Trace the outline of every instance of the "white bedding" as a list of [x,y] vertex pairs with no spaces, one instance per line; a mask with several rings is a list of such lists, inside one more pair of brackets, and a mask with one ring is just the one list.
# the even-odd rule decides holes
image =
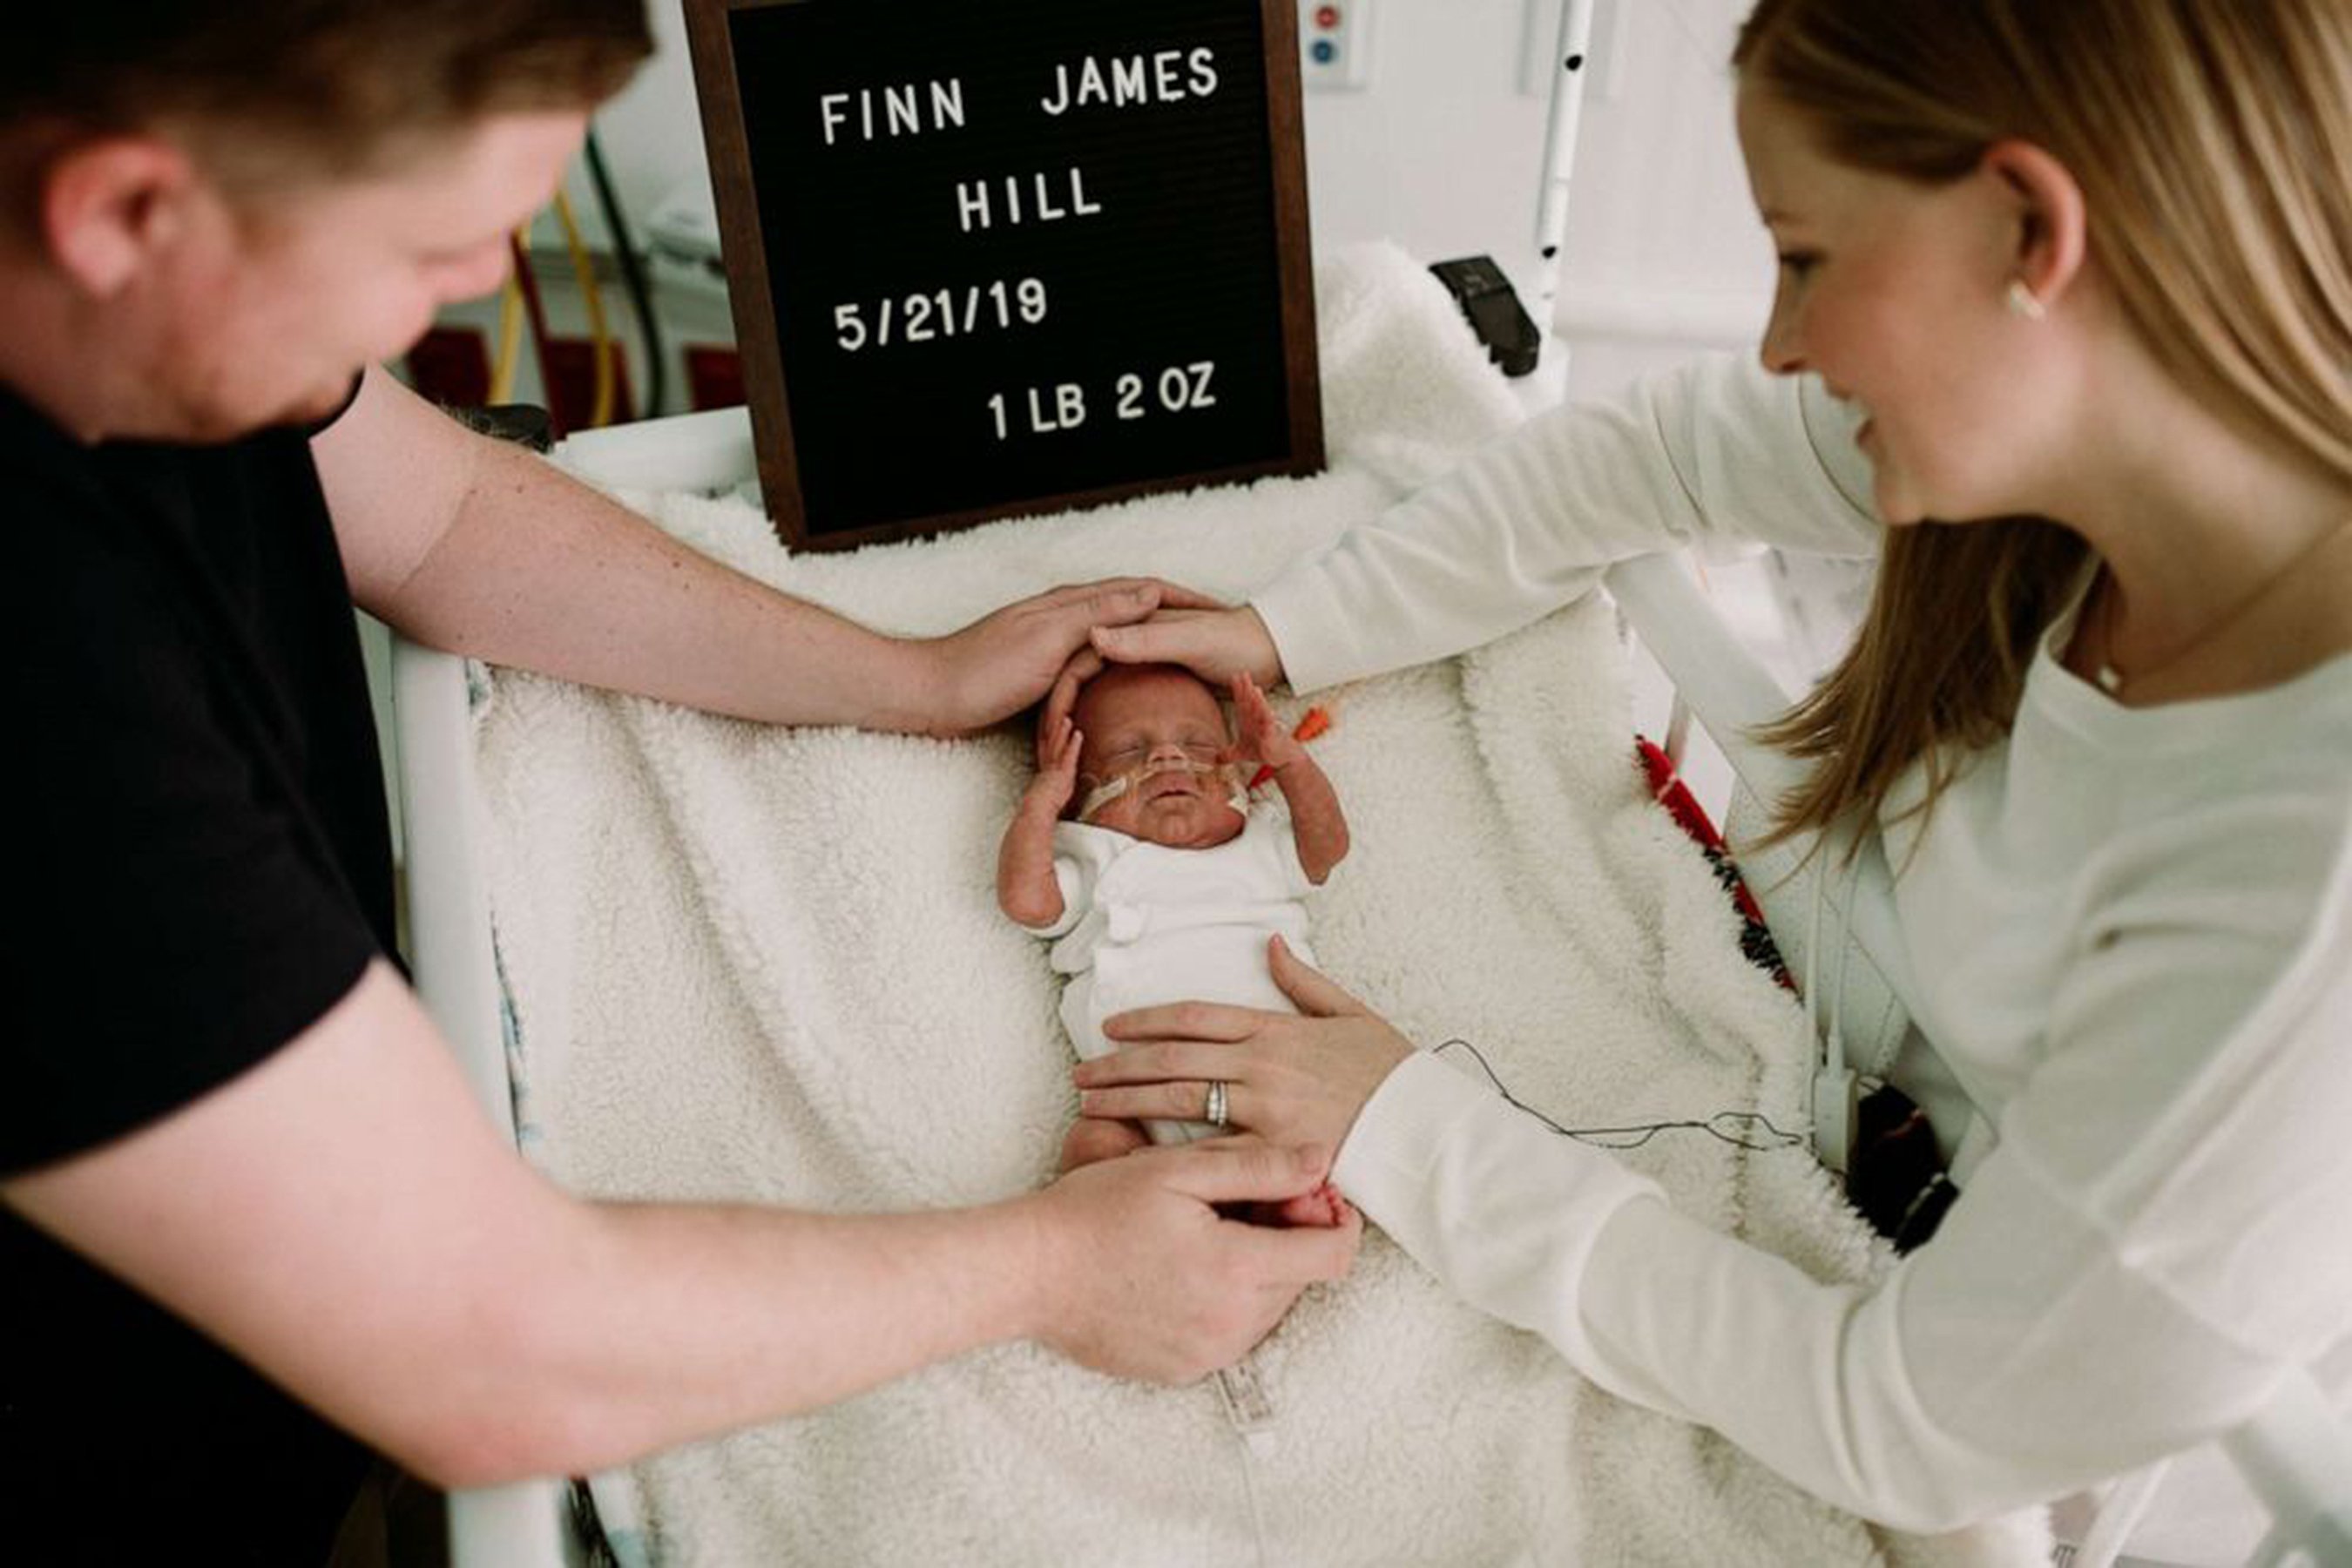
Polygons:
[[[1074,1105],[1046,952],[997,912],[993,855],[1028,764],[1022,732],[952,743],[827,730],[775,731],[496,670],[477,716],[498,942],[517,1026],[525,1144],[558,1179],[593,1194],[871,1209],[984,1201],[1045,1181]],[[1253,1455],[1227,1427],[1213,1384],[1170,1392],[1099,1378],[1025,1344],[970,1354],[822,1413],[685,1448],[595,1483],[623,1559],[677,1563],[2046,1563],[2048,1538],[2037,1516],[1931,1542],[1887,1536],[1811,1501],[1710,1434],[1615,1401],[1578,1378],[1539,1342],[1463,1309],[1376,1232],[1349,1279],[1310,1294],[1255,1358],[1280,1415],[1271,1445]],[[1612,616],[1591,602],[1469,657],[1342,689],[1318,753],[1350,816],[1354,851],[1310,905],[1328,972],[1423,1041],[1473,1040],[1517,1096],[1572,1127],[1686,1119],[1756,1106],[1784,1128],[1801,1126],[1805,1045],[1795,1005],[1738,955],[1736,920],[1704,860],[1646,795],[1634,757]],[[1318,274],[1330,473],[1001,524],[921,544],[792,558],[751,506],[672,497],[651,507],[673,531],[754,574],[895,631],[941,631],[1045,584],[1148,571],[1235,597],[1511,424],[1516,405],[1433,281],[1397,251],[1353,252]],[[1689,1211],[1828,1275],[1860,1276],[1884,1260],[1804,1152],[1754,1154],[1683,1132],[1628,1154]]]

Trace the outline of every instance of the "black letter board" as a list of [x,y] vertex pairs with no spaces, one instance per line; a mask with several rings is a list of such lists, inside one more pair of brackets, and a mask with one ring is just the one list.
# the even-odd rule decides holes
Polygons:
[[788,544],[835,548],[1207,482],[1318,471],[1323,463],[1294,16],[1285,0],[688,0],[689,34],[767,510]]

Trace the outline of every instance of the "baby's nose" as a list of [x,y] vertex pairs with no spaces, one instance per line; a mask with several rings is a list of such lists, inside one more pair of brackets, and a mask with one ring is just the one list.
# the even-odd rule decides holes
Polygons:
[[1189,761],[1189,754],[1182,744],[1172,742],[1155,743],[1150,749],[1147,760],[1153,765],[1181,763]]

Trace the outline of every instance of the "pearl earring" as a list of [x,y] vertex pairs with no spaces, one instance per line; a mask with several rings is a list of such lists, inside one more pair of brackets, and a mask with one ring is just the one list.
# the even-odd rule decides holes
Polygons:
[[2047,308],[2040,299],[2035,296],[2021,279],[2011,278],[2005,291],[2005,303],[2011,313],[2026,321],[2040,321],[2047,316]]

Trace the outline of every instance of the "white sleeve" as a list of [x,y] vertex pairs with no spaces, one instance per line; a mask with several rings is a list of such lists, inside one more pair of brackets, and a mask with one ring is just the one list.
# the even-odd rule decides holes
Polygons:
[[1830,397],[1815,377],[1771,377],[1748,355],[1705,358],[1645,380],[1617,403],[1569,405],[1530,420],[1448,476],[1348,533],[1328,552],[1288,570],[1251,600],[1273,637],[1292,688],[1307,690],[1451,655],[1506,635],[1585,594],[1611,563],[1707,536],[1752,540],[1813,553],[1856,556],[1876,553],[1883,529],[1871,512],[1869,468],[1853,441],[1854,416]]
[[1062,914],[1045,925],[1022,927],[1026,931],[1042,938],[1058,938],[1075,928],[1090,905],[1101,872],[1112,855],[1107,833],[1089,825],[1065,821],[1055,825],[1053,868],[1062,900]]
[[[1549,1339],[1580,1371],[1622,1397],[1712,1427],[1818,1497],[1899,1528],[1936,1532],[2061,1494],[2229,1430],[2258,1411],[2283,1376],[2352,1332],[2352,1078],[2344,1068],[2344,1017],[2352,1013],[2352,942],[2345,935],[2352,878],[2339,869],[2321,918],[2284,977],[2275,947],[2249,1001],[2243,959],[2212,936],[2166,942],[2150,931],[2083,963],[2058,1016],[2064,1042],[2010,1103],[2001,1145],[1979,1167],[1934,1239],[1874,1287],[1822,1285],[1790,1264],[1685,1218],[1601,1152],[1562,1140],[1430,1059],[1411,1060],[1374,1096],[1343,1148],[1335,1178],[1351,1199],[1466,1301]],[[2235,999],[2219,1037],[2187,996],[2219,985]]]

